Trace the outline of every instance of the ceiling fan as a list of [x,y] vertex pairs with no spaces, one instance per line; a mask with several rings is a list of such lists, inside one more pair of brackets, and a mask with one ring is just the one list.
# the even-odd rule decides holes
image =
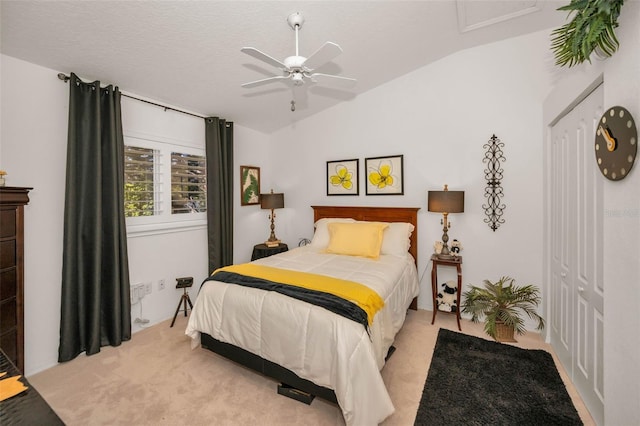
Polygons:
[[300,56],[298,46],[298,33],[304,22],[304,17],[299,11],[290,15],[287,19],[289,26],[295,31],[296,51],[294,56],[290,56],[281,61],[252,47],[243,47],[240,51],[282,70],[282,75],[278,75],[242,84],[241,86],[245,88],[251,88],[278,81],[291,80],[295,86],[301,86],[308,80],[314,83],[327,84],[344,87],[353,87],[357,81],[356,79],[329,74],[315,72],[313,71],[330,61],[343,52],[338,44],[327,41],[309,57]]

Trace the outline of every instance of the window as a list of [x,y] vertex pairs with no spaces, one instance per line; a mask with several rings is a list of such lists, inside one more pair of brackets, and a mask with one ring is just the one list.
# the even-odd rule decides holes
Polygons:
[[178,228],[206,226],[206,160],[204,149],[191,146],[182,146],[174,141],[155,140],[147,136],[137,137],[125,135],[125,165],[124,202],[128,233],[139,233],[144,234],[168,231]]
[[124,200],[125,212],[125,217],[151,216],[159,213],[159,200],[157,200],[156,192],[155,165],[159,157],[159,151],[151,149],[132,146],[125,146],[125,160],[124,164],[125,176]]
[[171,157],[171,186],[172,214],[206,212],[206,164],[203,156],[172,152]]

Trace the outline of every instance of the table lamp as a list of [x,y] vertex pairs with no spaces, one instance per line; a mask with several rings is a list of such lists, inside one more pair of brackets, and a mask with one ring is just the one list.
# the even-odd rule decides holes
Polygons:
[[464,191],[448,191],[448,185],[444,185],[444,190],[440,191],[428,191],[428,211],[444,214],[440,224],[443,224],[443,235],[442,237],[443,247],[439,257],[444,258],[448,258],[452,257],[449,250],[448,243],[449,238],[447,232],[451,226],[448,220],[448,213],[459,213],[464,212]]
[[269,217],[271,221],[270,227],[271,231],[269,239],[265,241],[265,245],[269,247],[275,247],[279,245],[281,241],[276,238],[274,230],[275,230],[275,226],[274,222],[275,216],[274,209],[284,208],[284,193],[274,193],[272,188],[271,193],[260,194],[260,201],[261,209],[270,209],[271,211]]

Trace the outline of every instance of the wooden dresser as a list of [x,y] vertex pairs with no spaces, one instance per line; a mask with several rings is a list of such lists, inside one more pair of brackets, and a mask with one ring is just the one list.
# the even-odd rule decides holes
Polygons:
[[12,187],[0,187],[0,346],[8,358],[20,371],[24,373],[24,313],[23,309],[24,261],[24,206],[29,202],[28,193],[32,188]]

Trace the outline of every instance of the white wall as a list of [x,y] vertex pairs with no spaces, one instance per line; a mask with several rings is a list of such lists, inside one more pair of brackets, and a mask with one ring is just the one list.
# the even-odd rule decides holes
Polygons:
[[[130,277],[130,284],[151,283],[152,293],[144,296],[142,301],[132,305],[133,332],[173,316],[183,290],[175,290],[175,277],[194,276],[194,285],[201,283],[207,275],[207,237],[205,220],[187,230],[165,229],[157,233],[135,233],[128,229],[128,246]],[[180,147],[205,149],[205,127],[203,119],[158,107],[122,96],[121,104],[124,136],[147,138],[154,141],[170,143]],[[143,326],[135,322],[136,317],[150,320]],[[165,290],[160,290],[159,283],[160,279],[165,280]],[[196,287],[192,291],[195,297]]]
[[[271,143],[279,155],[274,161],[279,172],[276,185],[288,197],[287,206],[291,208],[279,217],[277,224],[280,237],[292,243],[312,234],[312,205],[374,205],[419,207],[419,274],[430,270],[429,261],[434,241],[442,236],[441,215],[426,211],[427,190],[439,190],[447,183],[451,190],[465,190],[465,213],[450,215],[450,239],[456,238],[463,243],[463,284],[480,284],[485,279],[495,280],[504,275],[512,276],[520,283],[542,284],[542,111],[542,101],[551,88],[551,77],[545,70],[549,55],[547,31],[460,52],[395,80],[273,135]],[[505,223],[494,233],[484,222],[485,184],[484,145],[494,133],[505,143],[504,180]],[[364,157],[404,154],[404,196],[365,196]],[[326,196],[326,161],[360,158],[360,196]],[[431,309],[430,276],[427,272],[421,281],[420,308]]]
[[[276,151],[266,135],[236,125],[234,136],[234,161],[235,165],[234,176],[234,262],[238,263],[250,261],[253,246],[268,239],[270,231],[270,222],[268,218],[269,211],[261,209],[259,205],[241,206],[240,191],[240,165],[247,165],[260,167],[261,193],[269,192],[272,187],[277,191],[277,187],[273,185],[275,171],[270,160]],[[276,233],[279,237],[280,221],[280,210],[276,214]],[[288,194],[285,194],[285,207],[289,201]]]
[[[7,185],[32,187],[29,204],[25,209],[25,374],[30,375],[56,364],[59,336],[63,227],[69,88],[58,79],[56,71],[3,55],[1,59],[1,111],[0,168],[8,172]],[[153,292],[142,300],[142,316],[139,304],[132,307],[132,319],[141,316],[150,320],[148,326],[172,317],[182,291],[175,289],[175,277],[193,276],[195,283],[192,294],[207,274],[207,231],[203,228],[152,235],[129,237],[128,245],[131,283],[153,282]],[[204,146],[204,126],[202,120],[123,98],[123,130],[172,138],[191,146]],[[238,261],[249,261],[253,244],[264,240],[268,225],[258,206],[241,208],[238,193],[236,215],[241,225],[234,228],[234,258]],[[239,184],[239,165],[247,163],[263,167],[268,182],[270,172],[266,135],[235,125],[235,176]],[[159,279],[166,279],[166,290],[158,291]],[[136,324],[132,324],[134,333],[141,328]]]
[[[640,417],[640,383],[638,379],[640,374],[640,319],[636,311],[640,305],[640,266],[639,258],[640,242],[640,171],[637,159],[634,168],[624,180],[614,182],[604,179],[604,209],[603,284],[605,289],[604,308],[604,393],[605,402],[604,423],[614,425],[635,424]],[[604,61],[596,61],[565,71],[551,95],[544,103],[544,125],[549,125],[569,103],[573,101],[595,81],[604,78],[604,109],[617,105],[625,106],[636,119],[636,125],[640,116],[640,33],[637,28],[640,23],[640,2],[630,2],[623,7],[616,34],[620,42],[620,48],[614,56]]]
[[[636,162],[629,176],[620,182],[604,181],[604,260],[605,300],[604,354],[605,368],[605,424],[615,425],[637,423],[640,416],[640,318],[638,311],[640,302],[640,161],[637,157]],[[640,2],[625,2],[620,19],[620,26],[616,33],[620,42],[620,48],[617,54],[605,62],[604,87],[605,108],[616,105],[625,105],[635,118],[637,127],[640,122],[640,23]]]
[[25,353],[25,374],[30,374],[56,364],[59,339],[64,199],[68,112],[68,86],[58,80],[54,71],[2,55],[2,94],[2,128],[0,166],[7,171],[7,185],[33,187],[29,195],[30,202],[25,208],[25,283],[24,287]]

